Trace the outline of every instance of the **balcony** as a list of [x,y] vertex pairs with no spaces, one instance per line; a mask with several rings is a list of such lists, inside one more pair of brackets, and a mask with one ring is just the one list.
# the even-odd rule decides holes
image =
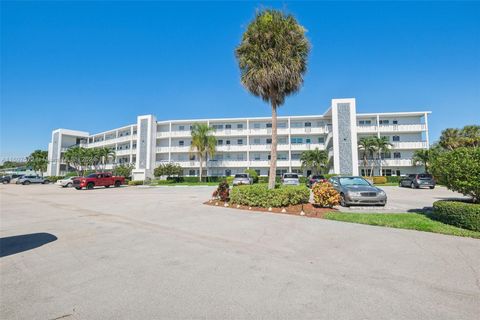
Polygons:
[[326,145],[317,143],[312,143],[310,144],[291,144],[291,150],[294,151],[315,150],[313,149],[319,148],[317,149],[324,150]]
[[324,134],[328,132],[326,128],[327,127],[303,127],[299,128],[291,128],[290,131],[291,134]]
[[165,148],[167,149],[167,151],[159,151],[162,152],[168,152],[168,150],[169,148],[170,150],[170,152],[190,152],[190,146],[172,146],[170,147],[157,147],[157,153],[158,151],[159,153],[158,148],[163,148],[161,149],[164,150],[166,149],[162,149]]
[[168,153],[170,151],[170,147],[166,146],[162,146],[160,147],[156,147],[156,152],[159,153]]
[[[266,135],[271,136],[272,132],[272,129],[270,128],[263,128],[259,129],[250,129],[250,135]],[[280,135],[288,135],[289,133],[289,132],[288,128],[277,128],[277,134]]]
[[130,149],[125,149],[123,150],[116,150],[115,153],[116,156],[127,155],[128,155],[132,154],[132,150]]
[[247,167],[249,164],[250,163],[246,160],[211,160],[209,161],[208,162],[208,167]]
[[218,145],[216,146],[216,150],[217,152],[230,151],[246,151],[248,150],[248,146],[246,145]]
[[428,146],[426,142],[420,142],[416,141],[418,142],[392,142],[392,148],[395,149],[424,149],[428,148]]
[[424,124],[403,124],[397,125],[394,124],[390,125],[382,125],[378,126],[374,125],[357,125],[357,132],[360,133],[373,133],[377,132],[377,128],[380,132],[414,132],[425,131],[426,129],[426,125]]
[[[381,161],[377,160],[367,160],[367,167],[371,167],[373,163],[373,165],[377,166],[380,164],[383,166],[391,166],[395,167],[404,166],[412,166],[413,164],[411,159],[382,159]],[[358,166],[363,168],[364,164],[362,159],[358,161]]]
[[214,136],[243,136],[247,135],[248,131],[247,129],[219,129],[214,132]]

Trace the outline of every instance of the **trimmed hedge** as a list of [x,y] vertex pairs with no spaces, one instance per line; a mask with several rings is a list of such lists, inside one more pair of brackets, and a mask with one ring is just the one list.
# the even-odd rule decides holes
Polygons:
[[372,177],[373,179],[373,183],[376,184],[383,184],[387,183],[387,178],[384,176],[376,176]]
[[476,204],[458,201],[449,201],[441,200],[433,203],[433,212],[430,216],[434,219],[458,227],[476,231],[480,231],[480,204]]
[[131,180],[133,181],[129,181],[128,184],[129,186],[133,186],[142,185],[144,184],[144,181],[142,180]]
[[386,176],[387,182],[390,183],[399,183],[399,182],[401,178],[400,176]]
[[281,207],[300,204],[309,202],[310,194],[310,190],[304,186],[285,186],[269,190],[267,185],[258,184],[256,185],[244,185],[233,188],[230,193],[230,201],[235,204],[258,207]]
[[44,177],[48,180],[53,183],[57,182],[59,180],[64,179],[64,176],[46,176],[48,177]]

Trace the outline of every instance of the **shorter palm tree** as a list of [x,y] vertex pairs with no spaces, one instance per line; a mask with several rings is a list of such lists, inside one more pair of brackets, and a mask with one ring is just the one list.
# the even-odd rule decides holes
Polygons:
[[301,165],[303,169],[306,168],[312,170],[314,174],[318,174],[323,172],[328,166],[328,153],[324,150],[319,150],[317,147],[313,150],[304,151],[301,155]]
[[413,155],[412,159],[413,165],[423,165],[425,168],[425,172],[428,173],[429,164],[430,158],[430,150],[426,149],[428,150],[416,150]]
[[191,144],[190,153],[196,155],[199,161],[199,181],[202,181],[203,169],[203,162],[207,160],[208,156],[213,157],[215,153],[216,139],[213,134],[214,128],[210,127],[206,124],[194,123],[191,130],[192,142]]
[[364,169],[364,174],[367,175],[368,156],[372,154],[372,158],[375,151],[375,139],[372,137],[361,137],[358,142],[358,146],[359,150],[363,151],[362,158],[363,165]]
[[106,168],[106,164],[107,164],[109,159],[115,157],[115,150],[112,149],[108,147],[103,147],[98,149],[98,156],[100,157],[103,168],[104,171]]

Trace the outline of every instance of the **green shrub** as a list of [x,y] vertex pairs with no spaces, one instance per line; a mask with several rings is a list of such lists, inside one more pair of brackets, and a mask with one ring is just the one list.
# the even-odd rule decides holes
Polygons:
[[250,178],[252,178],[253,182],[254,183],[258,183],[259,181],[259,177],[256,171],[252,169],[246,169],[245,172],[249,174]]
[[129,181],[128,184],[128,185],[132,186],[143,185],[144,183],[144,181],[142,180],[131,180],[133,181]]
[[[260,176],[258,182],[259,183],[268,183],[268,181],[269,177],[267,176]],[[276,183],[281,183],[281,177],[276,177],[275,179]]]
[[225,179],[226,182],[230,185],[234,184],[233,183],[234,176],[227,176]]
[[433,212],[431,215],[432,218],[451,225],[467,229],[476,231],[480,231],[480,204],[476,204],[458,201],[444,201],[442,200],[434,202],[433,207]]
[[79,175],[78,174],[75,170],[75,172],[68,172],[65,176],[65,178],[71,177],[75,177]]
[[307,182],[307,177],[303,176],[300,176],[299,179],[300,184],[306,184]]
[[399,183],[399,182],[401,178],[402,177],[396,176],[386,176],[387,182],[390,183]]
[[171,185],[177,183],[173,180],[152,180],[152,185]]
[[310,192],[308,188],[304,186],[285,186],[269,190],[267,185],[263,184],[257,184],[255,185],[244,185],[233,188],[230,194],[230,200],[232,203],[249,206],[262,207],[281,207],[300,204],[309,202]]
[[472,148],[463,147],[450,151],[439,152],[432,155],[431,165],[434,176],[439,178],[440,182],[445,185],[448,189],[459,192],[465,195],[471,196],[474,200],[476,202],[480,201],[480,147]]
[[63,176],[46,176],[48,177],[44,177],[48,180],[53,183],[58,182],[56,181],[60,180],[64,178]]
[[122,176],[126,178],[130,178],[131,176],[132,168],[133,170],[134,166],[133,164],[121,164],[117,166],[112,170],[112,174],[116,176]]
[[183,169],[179,164],[173,163],[163,163],[158,166],[158,167],[154,169],[154,175],[155,177],[166,176],[168,177],[173,176],[179,176],[183,173]]

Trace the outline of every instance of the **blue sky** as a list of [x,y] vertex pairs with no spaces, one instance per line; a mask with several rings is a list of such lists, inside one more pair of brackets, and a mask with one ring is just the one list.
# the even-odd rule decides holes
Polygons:
[[307,28],[312,47],[304,88],[296,95],[289,98],[279,112],[283,115],[322,114],[333,98],[356,97],[358,112],[375,112],[431,110],[431,140],[436,140],[444,127],[457,127],[480,122],[480,2],[405,2],[401,3],[359,2],[340,3],[336,2],[191,2],[175,3],[153,2],[1,2],[1,120],[0,159],[22,156],[37,148],[46,149],[53,129],[64,128],[98,132],[133,123],[139,114],[155,114],[159,120],[170,119],[220,117],[267,116],[271,113],[267,105],[244,90],[239,81],[239,71],[233,52],[256,9],[264,7],[282,8],[293,14]]

